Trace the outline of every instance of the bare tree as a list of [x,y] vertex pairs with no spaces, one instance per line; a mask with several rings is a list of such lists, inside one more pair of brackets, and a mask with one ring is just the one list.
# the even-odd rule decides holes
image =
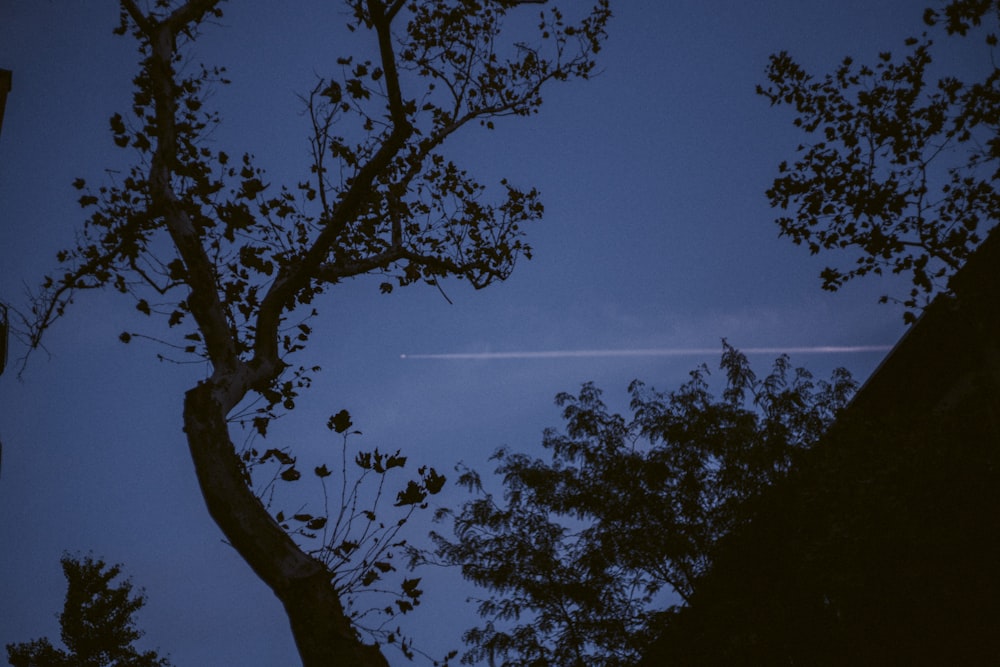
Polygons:
[[[81,290],[110,286],[134,298],[139,311],[165,319],[164,339],[210,363],[210,376],[186,393],[183,416],[185,433],[207,508],[227,539],[283,603],[304,665],[385,665],[378,647],[364,644],[351,623],[326,566],[301,548],[255,495],[229,429],[250,398],[264,399],[249,419],[262,435],[278,409],[292,409],[297,390],[308,384],[310,368],[289,363],[313,333],[307,322],[322,294],[348,278],[370,274],[384,275],[381,290],[457,276],[479,289],[508,276],[519,256],[531,257],[522,227],[543,213],[538,193],[503,180],[499,201],[486,202],[486,187],[440,152],[447,139],[469,126],[491,129],[497,117],[535,114],[548,83],[590,76],[610,15],[609,0],[598,0],[571,19],[545,3],[522,0],[345,0],[352,30],[370,35],[379,53],[373,62],[346,55],[338,59],[339,76],[322,79],[304,99],[313,130],[307,176],[290,188],[269,186],[249,155],[233,158],[203,141],[220,116],[206,107],[206,91],[225,82],[224,69],[188,62],[190,48],[210,23],[222,16],[221,0],[121,0],[121,21],[115,32],[135,38],[142,54],[130,113],[110,118],[114,142],[137,152],[135,164],[125,179],[93,189],[81,178],[75,182],[89,216],[74,246],[58,255],[64,267],[46,280],[26,319],[25,338],[33,348]],[[505,19],[525,3],[534,7],[538,34],[507,37]]]

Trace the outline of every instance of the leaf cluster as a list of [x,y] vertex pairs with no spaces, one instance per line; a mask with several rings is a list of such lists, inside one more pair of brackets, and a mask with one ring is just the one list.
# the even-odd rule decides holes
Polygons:
[[[939,291],[1000,218],[1000,194],[996,185],[1000,172],[1000,71],[995,67],[980,81],[965,82],[952,75],[929,81],[935,43],[925,35],[908,39],[902,57],[883,51],[874,65],[857,65],[849,57],[832,73],[816,79],[784,51],[771,57],[767,73],[768,85],[756,89],[774,105],[790,105],[797,114],[793,121],[809,138],[797,147],[795,162],[779,164],[778,175],[767,194],[772,206],[786,213],[776,220],[784,236],[816,253],[835,249],[854,256],[850,267],[827,266],[821,273],[823,289],[835,291],[848,281],[868,274],[892,273],[909,276],[913,286],[902,300],[908,320]],[[989,12],[992,2],[952,2],[945,9],[947,31],[963,35]],[[941,17],[930,9],[924,18],[933,26]],[[997,39],[991,32],[986,41],[992,46]]]
[[464,577],[491,592],[478,603],[486,623],[464,634],[470,649],[463,659],[466,663],[503,658],[503,664],[630,665],[657,632],[670,599],[688,600],[710,564],[718,540],[746,520],[745,503],[787,473],[800,453],[812,445],[852,394],[854,384],[845,370],[838,370],[829,382],[815,382],[805,369],[791,367],[786,357],[778,358],[768,376],[758,379],[743,355],[725,343],[721,365],[726,379],[721,399],[711,394],[706,367],[693,371],[689,382],[673,392],[659,393],[635,381],[630,387],[632,416],[609,413],[596,386],[585,384],[577,396],[562,393],[556,400],[563,407],[564,431],[547,430],[543,440],[548,460],[502,450],[495,455],[504,486],[503,501],[486,492],[477,473],[467,470],[459,481],[478,494],[456,513],[438,513],[454,520],[455,540],[434,533],[438,560],[461,567]]

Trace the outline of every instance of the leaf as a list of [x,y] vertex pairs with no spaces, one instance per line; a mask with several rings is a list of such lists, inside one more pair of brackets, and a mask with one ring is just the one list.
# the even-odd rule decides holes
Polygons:
[[328,428],[338,433],[344,433],[353,425],[348,410],[342,410],[330,417],[327,424]]
[[306,523],[306,527],[310,530],[320,530],[326,525],[327,521],[327,517],[316,517]]
[[306,513],[298,513],[293,515],[292,519],[302,522],[307,522],[313,520],[313,515]]
[[408,458],[404,456],[399,456],[400,452],[398,450],[394,455],[390,455],[385,461],[385,470],[387,470],[396,467],[404,467]]
[[364,86],[360,79],[353,78],[346,81],[348,93],[355,99],[368,99],[370,96],[370,91],[366,88]]
[[323,478],[330,476],[332,474],[325,464],[314,468],[314,472],[318,477]]
[[423,591],[417,588],[422,578],[415,578],[413,579],[405,579],[402,583],[402,592],[408,597],[415,599],[419,598],[422,595]]
[[184,263],[180,258],[176,258],[168,263],[167,267],[169,276],[171,280],[178,281],[183,280],[186,276],[186,268]]
[[339,84],[335,81],[331,81],[319,94],[330,100],[331,103],[335,105],[341,101],[342,97],[342,90]]
[[398,493],[395,506],[416,505],[424,501],[427,495],[421,487],[415,482],[411,480],[408,483],[406,488]]
[[110,125],[113,133],[117,135],[123,135],[126,131],[122,115],[119,113],[115,113],[110,119]]
[[301,474],[294,466],[283,471],[280,476],[284,480],[289,482],[298,480],[301,476]]
[[146,315],[151,315],[151,309],[148,303],[145,299],[140,299],[136,305],[136,309]]
[[336,547],[335,551],[346,557],[360,546],[358,542],[347,540],[343,540],[341,544]]
[[273,448],[265,451],[264,455],[261,457],[260,462],[263,463],[271,458],[275,458],[277,460],[283,465],[291,465],[295,463],[295,459],[286,452]]
[[428,493],[432,495],[439,493],[443,487],[446,481],[446,477],[437,473],[434,468],[431,468],[428,473],[424,476],[423,481],[424,486]]

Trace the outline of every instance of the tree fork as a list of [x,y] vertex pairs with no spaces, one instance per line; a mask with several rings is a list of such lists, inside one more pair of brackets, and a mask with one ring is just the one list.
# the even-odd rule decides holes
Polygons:
[[366,645],[358,638],[347,617],[326,568],[319,562],[302,552],[252,492],[244,480],[243,467],[230,438],[224,411],[214,392],[223,389],[205,381],[186,393],[184,407],[184,428],[201,490],[210,514],[229,542],[281,601],[290,620],[291,629],[304,667],[327,667],[334,665],[365,667],[382,667],[388,665],[377,646]]

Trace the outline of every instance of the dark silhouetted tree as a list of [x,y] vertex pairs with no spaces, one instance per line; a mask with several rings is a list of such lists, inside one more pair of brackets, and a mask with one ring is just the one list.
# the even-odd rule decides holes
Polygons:
[[89,556],[82,559],[68,556],[61,558],[62,568],[68,585],[63,611],[60,616],[61,638],[66,650],[55,647],[49,639],[43,638],[24,643],[6,645],[8,660],[13,667],[170,667],[171,662],[152,651],[139,652],[133,645],[144,633],[135,627],[134,615],[145,605],[144,595],[134,593],[132,584],[127,578],[114,583],[121,573],[121,565],[107,565],[101,560],[95,560]]
[[[470,128],[492,129],[497,118],[536,114],[548,83],[589,77],[610,16],[608,0],[572,4],[571,14],[539,0],[343,0],[349,30],[370,40],[372,58],[344,53],[303,100],[312,126],[312,158],[284,187],[274,184],[249,154],[220,150],[205,139],[221,119],[207,104],[211,87],[226,83],[224,69],[192,62],[193,47],[222,15],[221,0],[121,0],[119,34],[133,36],[141,54],[131,106],[109,119],[114,143],[136,153],[135,165],[122,177],[94,188],[77,178],[81,205],[91,213],[73,246],[58,254],[63,267],[46,280],[29,316],[26,334],[31,347],[83,290],[108,287],[133,297],[138,310],[163,322],[156,337],[209,364],[210,373],[184,396],[184,429],[207,508],[227,540],[284,604],[302,661],[308,666],[386,664],[378,648],[364,644],[346,612],[329,566],[303,549],[251,490],[245,463],[229,435],[233,421],[249,424],[263,437],[277,412],[290,409],[318,366],[292,364],[314,331],[308,322],[329,290],[358,275],[382,276],[381,291],[454,277],[481,288],[507,277],[520,256],[531,257],[524,228],[543,214],[537,190],[505,179],[497,185],[498,197],[442,151],[451,137]],[[426,473],[416,488],[403,488],[400,504],[411,502],[443,481]],[[284,480],[302,474],[291,465],[283,469]],[[262,407],[244,411],[255,398],[263,399]],[[528,21],[506,19],[529,10]]]
[[563,394],[556,398],[566,421],[565,432],[546,430],[542,445],[550,452],[549,461],[501,450],[495,456],[504,488],[502,500],[486,492],[478,474],[466,470],[460,481],[479,495],[456,513],[439,513],[454,520],[455,540],[436,533],[437,560],[461,567],[464,577],[491,592],[478,606],[487,623],[464,634],[470,649],[462,659],[471,665],[487,659],[503,665],[631,665],[657,634],[676,603],[689,600],[711,563],[718,540],[748,519],[745,503],[784,475],[825,430],[855,388],[847,372],[839,369],[829,382],[814,382],[809,373],[780,356],[765,379],[756,378],[743,354],[725,344],[721,365],[727,378],[721,399],[711,394],[706,367],[692,372],[690,381],[674,392],[661,393],[633,382],[630,419],[608,411],[594,385],[584,385],[578,396]]
[[[906,319],[912,320],[916,310],[929,302],[1000,219],[1000,70],[983,54],[987,71],[982,80],[967,82],[953,75],[928,82],[928,74],[937,46],[926,34],[907,40],[903,57],[883,51],[874,66],[857,66],[850,56],[833,72],[817,78],[809,74],[786,52],[772,56],[767,75],[770,84],[757,90],[775,105],[790,105],[798,113],[793,123],[807,134],[793,162],[783,162],[768,195],[773,206],[787,212],[777,219],[782,234],[815,253],[839,249],[853,256],[853,264],[844,268],[826,267],[821,274],[823,289],[836,290],[849,280],[868,274],[895,273],[911,276],[912,290],[901,301],[908,309]],[[949,2],[941,11],[927,10],[923,18],[930,27],[942,25],[949,34],[965,35],[985,21],[992,26],[985,39],[990,50],[996,46],[1000,6],[992,0]]]

